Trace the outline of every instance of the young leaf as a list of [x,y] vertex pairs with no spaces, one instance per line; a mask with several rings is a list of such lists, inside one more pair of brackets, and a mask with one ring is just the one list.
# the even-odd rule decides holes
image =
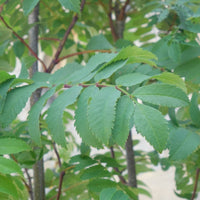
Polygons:
[[144,81],[149,79],[150,78],[152,77],[143,74],[137,73],[129,73],[131,74],[127,74],[123,75],[116,79],[116,81],[115,81],[117,85],[128,86],[132,86],[143,82]]
[[137,132],[141,133],[146,139],[158,152],[162,152],[165,149],[168,137],[168,131],[167,122],[159,111],[149,106],[148,106],[141,104],[136,104],[136,106],[134,116],[134,120]]
[[68,106],[74,103],[79,94],[82,89],[83,88],[79,86],[75,86],[71,88],[66,90],[60,95],[57,98],[51,105],[47,112],[48,116],[47,115],[46,121],[48,125],[48,127],[53,138],[57,143],[65,147],[66,146],[65,133],[64,127],[62,119],[64,109]]
[[89,126],[87,119],[87,114],[88,106],[90,98],[91,98],[99,91],[97,87],[93,86],[90,86],[83,91],[80,96],[77,103],[77,108],[75,112],[75,124],[77,131],[80,135],[83,141],[87,144],[98,148],[102,147],[101,143],[98,140],[93,134],[90,129]]
[[0,71],[0,84],[1,84],[6,81],[10,79],[16,78],[15,77],[15,75],[11,75],[4,71]]
[[156,105],[160,105],[165,106],[172,107],[187,106],[189,101],[187,95],[180,89],[172,85],[164,84],[152,84],[150,85],[141,87],[135,90],[136,91],[132,94],[134,95],[138,98],[146,102],[151,103]]
[[100,49],[98,50],[112,49],[113,47],[104,36],[105,35],[100,34],[100,35],[95,36],[91,38],[87,46],[87,49],[92,50],[93,50]]
[[192,97],[190,105],[190,109],[189,112],[190,110],[190,114],[192,121],[196,124],[194,125],[200,126],[200,111],[198,105],[198,94],[196,93],[194,93]]
[[100,194],[100,200],[129,200],[131,199],[127,196],[129,195],[124,194],[121,190],[117,190],[116,188],[105,188],[107,189],[103,189]]
[[89,106],[88,113],[88,119],[89,125],[92,131],[97,138],[102,142],[107,145],[109,141],[109,139],[112,133],[113,123],[115,116],[115,105],[117,100],[120,96],[120,92],[114,88],[109,87],[105,87],[100,90],[93,98]]
[[158,75],[156,75],[150,78],[156,79],[163,82],[164,83],[165,83],[177,86],[178,87],[184,91],[186,93],[187,93],[187,89],[185,83],[181,77],[173,73],[168,72],[164,72]]
[[48,86],[48,84],[40,82],[36,83],[34,83],[31,85],[19,87],[12,90],[7,94],[7,97],[5,103],[4,108],[1,114],[0,115],[0,122],[1,126],[8,126],[17,116],[25,106],[28,99],[35,90],[40,87],[45,86],[43,87]]
[[26,16],[32,11],[39,1],[40,0],[31,0],[33,1],[27,0],[23,0],[23,9],[24,13]]
[[67,9],[71,10],[75,12],[79,12],[80,8],[80,0],[59,0],[60,4]]
[[13,138],[0,138],[0,153],[1,155],[6,154],[11,154],[18,153],[24,151],[29,151],[31,150],[29,146],[28,147],[27,143],[22,140]]
[[113,131],[111,132],[113,132],[112,136],[116,143],[123,147],[124,147],[129,134],[130,128],[129,130],[130,125],[130,121],[132,114],[133,116],[134,109],[134,105],[130,98],[127,96],[122,96],[117,103],[116,110],[116,114]]
[[119,69],[123,67],[127,62],[125,59],[125,61],[123,60],[121,61],[119,61],[112,63],[102,70],[98,73],[97,74],[94,78],[97,83],[100,80],[105,79],[109,77],[115,72]]
[[48,91],[34,104],[29,113],[28,120],[28,127],[29,133],[31,137],[36,143],[36,144],[40,145],[41,144],[40,135],[39,118],[40,114],[44,104],[48,98],[49,98],[53,95],[55,91],[55,87]]
[[21,170],[21,169],[17,163],[10,159],[5,158],[1,156],[0,157],[0,173],[4,174],[17,173],[21,175],[22,177],[23,175],[23,174]]
[[18,198],[18,192],[16,187],[14,183],[13,182],[12,178],[9,176],[7,176],[0,174],[0,192],[3,193],[7,194],[12,196],[12,199],[17,200]]
[[186,158],[200,146],[200,136],[196,133],[186,129],[182,128],[178,128],[170,132],[168,144],[168,146],[170,153],[170,158],[173,160],[182,160]]

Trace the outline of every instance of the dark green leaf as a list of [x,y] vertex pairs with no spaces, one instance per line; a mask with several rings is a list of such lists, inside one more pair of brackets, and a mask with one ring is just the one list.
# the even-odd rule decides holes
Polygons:
[[15,54],[18,58],[22,58],[21,57],[23,54],[25,50],[25,46],[24,45],[21,41],[18,41],[14,43],[13,48]]
[[56,143],[57,143],[65,147],[66,145],[65,135],[65,131],[62,119],[64,110],[66,107],[74,103],[79,94],[82,89],[83,88],[79,86],[75,86],[71,88],[66,90],[60,95],[54,101],[51,105],[47,112],[48,115],[46,119],[47,124],[51,134]]
[[162,152],[165,149],[168,138],[168,131],[167,122],[159,111],[151,107],[141,104],[136,104],[136,107],[134,115],[134,120],[137,132],[141,133],[146,139],[158,152]]
[[127,196],[129,195],[124,194],[121,190],[117,190],[116,188],[105,188],[107,189],[103,189],[100,194],[100,200],[129,200],[131,199]]

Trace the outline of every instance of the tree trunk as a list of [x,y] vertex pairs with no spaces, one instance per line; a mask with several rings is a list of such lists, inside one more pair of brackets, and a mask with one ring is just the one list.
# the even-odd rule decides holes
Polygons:
[[[45,199],[44,184],[44,174],[43,159],[37,161],[33,167],[34,177],[34,200],[43,200]],[[36,24],[30,29],[29,34],[29,45],[33,51],[37,54],[38,54],[38,33],[39,29],[38,24]],[[34,8],[33,12],[29,15],[28,20],[29,24],[37,23],[39,20],[38,21],[39,11],[39,4]],[[39,89],[38,88],[32,95],[30,99],[30,106],[32,106],[37,102],[40,97],[41,90]],[[34,73],[38,71],[38,62],[36,61],[30,69],[29,72],[30,77],[31,77],[35,74]],[[39,147],[34,147],[37,148]]]

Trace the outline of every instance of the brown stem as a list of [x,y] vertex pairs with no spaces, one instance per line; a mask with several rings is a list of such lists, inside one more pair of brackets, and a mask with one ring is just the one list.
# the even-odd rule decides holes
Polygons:
[[60,173],[59,186],[56,200],[59,200],[60,198],[61,193],[62,191],[62,187],[63,179],[65,175],[65,171],[63,171]]
[[126,15],[125,11],[127,6],[129,5],[130,1],[131,0],[126,0],[125,4],[124,5],[121,9],[120,13],[117,20],[121,21],[125,19]]
[[62,163],[61,165],[61,160],[58,152],[56,146],[55,141],[53,144],[53,148],[57,158],[60,169],[61,167]]
[[34,200],[33,194],[33,190],[31,177],[29,173],[27,168],[24,169],[28,180],[29,191],[30,199],[33,200]]
[[45,72],[47,68],[45,64],[37,55],[31,47],[26,43],[24,39],[15,32],[7,23],[1,15],[0,14],[0,19],[9,30],[11,30],[14,35],[26,46],[31,54],[41,63],[44,70]]
[[[66,41],[67,40],[69,35],[71,32],[71,31],[76,23],[78,19],[78,14],[76,14],[73,18],[71,22],[71,23],[66,31],[64,36],[60,43],[58,48],[54,56],[54,57],[51,62],[46,72],[51,73],[51,72],[54,68],[56,64],[56,62],[58,59],[61,53]],[[85,0],[82,0],[81,2],[81,6],[80,11],[82,12],[85,2]]]
[[193,199],[195,198],[197,189],[199,176],[200,172],[200,168],[197,168],[196,172],[195,181],[193,192],[191,199],[191,200],[195,200]]
[[87,51],[78,52],[66,55],[66,56],[58,58],[56,61],[56,65],[57,64],[61,61],[68,58],[79,55],[91,53],[98,52],[105,53],[106,52],[111,53],[111,50],[85,50]]
[[47,40],[59,42],[62,41],[60,39],[56,38],[42,37],[40,37],[39,40]]
[[[119,177],[121,183],[123,184],[127,184],[126,180],[124,178],[121,174],[121,172],[117,167],[113,167],[114,170],[118,173],[119,173],[118,177]],[[110,147],[111,155],[112,158],[115,159],[115,153],[113,147]]]

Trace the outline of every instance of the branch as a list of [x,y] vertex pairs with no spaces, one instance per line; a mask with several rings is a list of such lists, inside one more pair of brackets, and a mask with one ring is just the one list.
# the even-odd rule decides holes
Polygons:
[[125,12],[126,8],[130,2],[130,0],[126,0],[125,4],[124,5],[121,10],[117,20],[121,21],[125,19]]
[[60,42],[61,40],[57,38],[52,38],[44,37],[40,37],[39,40],[47,40]]
[[28,182],[29,183],[28,186],[30,187],[28,187],[30,198],[32,200],[34,199],[33,194],[33,189],[32,184],[31,177],[29,173],[27,168],[24,169],[27,176]]
[[200,172],[200,168],[197,168],[196,172],[195,181],[193,192],[191,199],[191,200],[195,200],[193,199],[195,198],[197,189],[199,176]]
[[58,152],[56,146],[55,141],[53,144],[53,148],[57,158],[60,169],[61,167],[62,163],[61,165],[61,160]]
[[[47,70],[46,71],[46,72],[51,73],[51,72],[54,68],[56,64],[56,62],[58,59],[62,51],[66,41],[67,40],[69,35],[71,32],[71,31],[76,23],[78,19],[78,14],[76,14],[73,18],[71,22],[71,23],[66,31],[64,36],[60,43],[56,53],[55,53],[54,57],[51,62]],[[81,2],[81,6],[80,11],[82,12],[84,5],[86,0],[82,0]]]
[[0,14],[0,19],[9,30],[11,30],[14,35],[25,45],[33,56],[39,61],[40,61],[40,62],[42,65],[44,71],[48,70],[47,69],[46,65],[45,64],[37,55],[32,49],[25,41],[22,37],[17,34],[7,23],[1,15]]
[[59,182],[59,186],[56,200],[59,200],[60,198],[61,193],[62,189],[62,187],[63,179],[65,175],[65,171],[62,171],[60,174]]
[[98,52],[104,53],[108,52],[106,53],[110,53],[113,51],[109,50],[85,50],[87,51],[78,52],[66,55],[66,56],[59,58],[54,62],[57,64],[61,61],[68,58],[75,56],[84,54]]
[[[126,180],[124,178],[121,174],[120,170],[116,167],[113,167],[114,170],[118,173],[120,174],[118,176],[122,184],[127,184]],[[110,148],[111,154],[111,156],[114,160],[115,158],[115,153],[113,147]]]

